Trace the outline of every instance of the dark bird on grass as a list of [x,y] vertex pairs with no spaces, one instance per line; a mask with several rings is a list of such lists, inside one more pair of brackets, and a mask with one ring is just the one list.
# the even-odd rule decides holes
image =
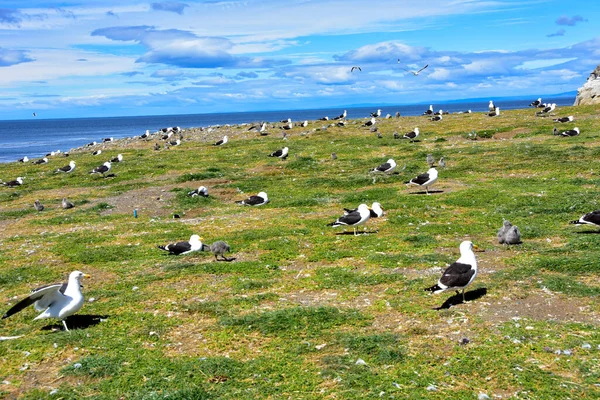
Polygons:
[[37,165],[44,164],[48,163],[48,158],[46,157],[44,157],[42,158],[32,162],[33,164]]
[[306,120],[302,122],[298,125],[301,127],[307,127],[308,125],[308,120]]
[[70,173],[75,169],[76,165],[75,161],[71,160],[68,165],[65,166],[57,169],[56,171],[55,169],[55,173]]
[[85,145],[85,147],[89,147],[94,146],[98,143],[96,141],[92,141],[94,142],[91,142]]
[[113,137],[109,137],[107,138],[103,138],[102,141],[103,143],[107,142],[111,142],[115,139]]
[[226,144],[228,141],[228,136],[224,136],[222,139],[214,143],[213,146],[220,146]]
[[343,113],[338,116],[332,119],[337,120],[345,119],[347,115],[347,110],[344,110]]
[[92,155],[94,155],[94,156],[102,154],[102,150],[97,150],[93,152]]
[[538,116],[543,116],[547,115],[555,110],[556,106],[556,103],[551,103],[553,104],[548,104],[545,108],[535,114]]
[[434,165],[435,161],[432,155],[433,154],[427,154],[426,159],[427,164],[431,167]]
[[93,174],[101,174],[104,176],[111,168],[111,162],[106,162],[100,166],[96,167],[90,172],[88,173]]
[[176,139],[178,140],[168,142],[169,145],[172,146],[177,146],[181,144],[181,140],[180,139]]
[[329,117],[327,116],[325,116],[319,119],[321,121],[328,121],[329,119]]
[[207,197],[209,196],[207,188],[204,186],[200,186],[199,188],[189,192],[188,193],[187,195],[191,197],[201,196],[203,197]]
[[169,132],[161,136],[161,140],[165,140],[165,141],[169,139],[173,134],[172,130],[171,132],[170,130]]
[[365,126],[371,126],[375,125],[377,121],[376,120],[373,116],[369,121],[367,121],[362,125]]
[[123,157],[122,154],[118,154],[118,155],[110,160],[111,163],[116,163],[121,162],[123,161]]
[[2,318],[3,320],[33,304],[37,311],[44,311],[33,320],[49,318],[55,318],[60,319],[66,331],[69,330],[65,321],[66,318],[74,314],[80,310],[84,303],[84,297],[81,291],[81,278],[90,276],[79,271],[73,271],[69,276],[68,283],[60,283],[43,286],[34,290],[25,298],[21,300],[7,311]]
[[579,220],[576,220],[570,221],[570,224],[580,225],[584,225],[585,224],[595,226],[600,228],[600,210],[598,210],[586,214],[582,216]]
[[370,116],[374,118],[377,118],[381,116],[381,111],[382,113],[381,109],[378,109],[377,111],[370,113]]
[[405,139],[409,139],[412,143],[415,139],[416,140],[420,133],[418,128],[417,126],[414,130],[404,134],[403,137]]
[[260,206],[268,203],[269,201],[268,197],[266,193],[267,192],[260,192],[256,195],[253,195],[246,199],[245,200],[237,201],[235,202],[238,204],[250,206]]
[[563,117],[555,119],[552,120],[555,122],[564,123],[568,122],[572,122],[574,120],[573,116],[566,116],[568,117]]
[[570,130],[566,130],[561,132],[559,132],[555,127],[553,131],[554,135],[557,135],[565,137],[569,137],[578,136],[580,133],[580,131],[578,127],[576,127]]
[[340,121],[339,121],[335,124],[339,127],[345,127],[346,125],[346,121],[342,120]]
[[6,182],[1,182],[2,185],[9,187],[15,187],[19,186],[23,184],[23,177],[17,177],[15,180]]
[[[383,216],[384,215],[384,211],[380,203],[375,201],[369,209],[370,213],[370,218],[379,218]],[[358,209],[350,209],[344,208],[344,215],[350,214],[350,213],[358,211]]]
[[286,160],[285,159],[288,157],[288,151],[289,151],[288,147],[284,147],[283,149],[279,149],[269,154],[269,157],[275,157]]
[[441,115],[435,115],[429,119],[432,121],[439,121],[443,119],[443,116]]
[[63,198],[62,201],[62,208],[65,209],[69,209],[74,208],[75,204],[71,202],[65,198]]
[[[235,260],[235,257],[228,258],[223,254],[230,252],[230,246],[226,242],[222,241],[217,241],[209,246],[203,244],[203,250],[212,252],[215,257],[215,261],[225,261],[229,262]],[[217,258],[221,255],[221,259]]]
[[29,158],[26,156],[18,160],[16,161],[18,162],[25,163],[29,161]]
[[500,115],[500,107],[498,106],[493,110],[488,113],[488,116],[493,117]]
[[393,172],[397,165],[395,161],[394,160],[390,158],[386,162],[371,170],[368,172],[380,172],[389,174]]
[[426,173],[421,174],[405,183],[408,185],[415,185],[425,187],[427,195],[431,195],[428,191],[428,187],[432,185],[437,181],[438,177],[438,172],[435,167],[431,167]]
[[327,226],[337,227],[340,226],[352,226],[354,230],[354,235],[357,236],[356,228],[357,226],[365,224],[370,217],[370,210],[366,204],[360,204],[358,208],[355,210],[342,216],[332,223],[328,224]]
[[34,207],[36,211],[43,211],[44,209],[44,205],[42,205],[37,199],[34,203]]
[[291,119],[290,121],[281,126],[280,128],[285,130],[289,130],[293,128],[293,122],[291,122]]
[[437,284],[425,289],[426,291],[430,291],[435,294],[443,292],[447,290],[455,290],[458,295],[462,288],[463,302],[465,302],[465,289],[475,278],[477,274],[477,263],[473,249],[476,248],[471,241],[463,241],[459,247],[461,256],[458,260],[447,267]]
[[351,69],[351,73],[355,70],[362,71],[361,67],[357,66],[353,66]]
[[541,98],[538,98],[538,99],[529,104],[529,106],[536,107],[537,107],[542,104],[542,102]]
[[189,241],[182,241],[162,246],[157,246],[160,250],[168,251],[172,255],[182,255],[201,250],[203,247],[200,236],[195,234],[190,237]]
[[402,68],[406,71],[411,73],[415,76],[417,76],[424,70],[428,67],[428,64],[425,65],[425,66],[420,69],[416,71],[414,71]]

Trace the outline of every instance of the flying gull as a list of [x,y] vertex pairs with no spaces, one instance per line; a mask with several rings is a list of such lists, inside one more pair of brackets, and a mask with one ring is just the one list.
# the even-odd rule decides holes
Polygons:
[[238,201],[235,202],[238,204],[252,206],[260,206],[268,203],[269,201],[268,197],[266,193],[267,192],[261,192],[256,195],[253,195],[248,198],[244,200]]
[[390,158],[386,162],[371,170],[368,172],[380,172],[389,174],[393,172],[397,165],[395,161],[394,160]]
[[340,226],[352,226],[354,229],[354,235],[357,236],[356,227],[365,223],[370,217],[370,210],[366,204],[360,204],[356,210],[346,214],[342,216],[332,223],[328,224],[327,226],[337,227]]
[[362,71],[361,67],[357,66],[353,66],[351,69],[351,73],[355,70],[361,71],[362,73]]
[[62,208],[65,209],[69,209],[74,208],[75,205],[66,198],[63,198],[62,201]]
[[438,177],[438,171],[433,166],[425,173],[421,174],[405,183],[408,185],[417,185],[426,188],[426,192],[429,196],[430,194],[428,191],[428,187],[432,185],[437,181]]
[[284,147],[283,149],[279,149],[269,154],[269,157],[275,157],[286,160],[285,159],[288,157],[288,151],[289,151],[288,147]]
[[459,295],[459,290],[462,289],[463,301],[465,303],[465,289],[475,278],[477,274],[477,263],[473,249],[476,248],[471,241],[463,241],[459,247],[461,256],[457,261],[453,263],[446,269],[436,285],[425,289],[426,291],[430,291],[435,294],[443,292],[447,290],[455,290]]
[[72,172],[75,168],[76,166],[75,161],[71,160],[69,163],[69,165],[59,168],[54,172],[56,173],[68,173]]
[[55,318],[60,319],[66,331],[69,331],[65,319],[79,311],[83,305],[84,301],[84,297],[81,291],[81,277],[89,278],[90,276],[79,271],[74,271],[69,276],[68,283],[60,283],[44,286],[33,290],[29,296],[21,300],[11,308],[3,315],[2,319],[7,318],[33,304],[36,310],[44,312],[37,316],[34,320],[49,318]]
[[424,70],[428,67],[428,64],[425,65],[425,66],[420,69],[416,71],[413,71],[402,68],[406,71],[411,73],[415,76],[417,76]]
[[228,136],[224,136],[222,139],[214,143],[213,146],[220,146],[226,144],[228,141]]
[[200,186],[199,188],[192,191],[188,192],[188,196],[195,197],[197,196],[208,197],[208,195],[209,197],[207,188],[204,186]]
[[600,210],[598,210],[586,214],[582,216],[579,220],[570,221],[570,224],[582,225],[585,224],[592,225],[600,228]]
[[93,174],[101,174],[104,176],[111,168],[111,162],[106,162],[100,166],[96,167],[90,172],[88,173]]
[[182,255],[201,250],[203,247],[200,236],[195,234],[190,237],[189,241],[182,241],[162,246],[157,246],[160,250],[168,251],[172,255]]
[[23,177],[17,177],[15,180],[6,182],[1,182],[2,185],[9,187],[14,187],[19,186],[23,184]]
[[43,211],[44,209],[44,205],[43,205],[38,201],[40,200],[36,200],[34,203],[34,207],[36,211]]

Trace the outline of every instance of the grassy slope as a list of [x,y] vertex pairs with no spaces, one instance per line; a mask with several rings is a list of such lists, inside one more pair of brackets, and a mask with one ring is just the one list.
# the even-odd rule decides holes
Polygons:
[[[533,110],[505,111],[498,119],[480,115],[452,115],[435,124],[420,116],[381,121],[381,139],[352,119],[348,127],[323,129],[320,121],[303,130],[295,128],[284,143],[277,128],[265,138],[235,126],[188,134],[180,147],[153,152],[153,142],[105,145],[107,157],[122,152],[126,161],[114,167],[117,178],[101,179],[86,172],[103,161],[84,152],[71,154],[78,164],[73,175],[55,175],[50,172],[67,162],[55,158],[46,166],[0,164],[0,177],[6,180],[26,175],[26,184],[17,189],[0,188],[0,291],[5,309],[34,286],[62,279],[76,268],[94,276],[83,283],[88,302],[79,314],[105,316],[102,322],[67,333],[41,329],[55,322],[34,321],[32,308],[0,323],[0,336],[26,335],[20,339],[0,342],[0,381],[0,397],[46,398],[56,388],[61,399],[98,398],[172,399],[225,398],[475,398],[480,392],[507,398],[598,398],[600,335],[597,331],[599,314],[600,234],[584,234],[594,229],[569,226],[567,222],[599,207],[600,125],[597,106],[560,109],[560,116],[573,114],[583,134],[575,138],[553,137],[551,120],[533,117]],[[484,251],[477,253],[481,272],[471,288],[471,295],[488,293],[469,302],[437,311],[453,293],[431,296],[421,289],[436,282],[441,268],[458,258],[458,244],[469,238]],[[208,252],[173,258],[163,255],[155,245],[188,238],[198,232],[207,243],[220,239],[229,242],[237,261],[217,264]],[[355,237],[324,226],[339,216],[342,208],[379,201],[386,210],[386,218],[368,221],[367,230],[376,233]],[[426,169],[426,153],[448,160],[435,189],[444,191],[427,197],[402,183]],[[510,219],[523,232],[524,244],[506,249],[494,237],[504,218]],[[373,177],[365,172],[391,157],[406,168],[397,175]],[[272,201],[261,208],[242,208],[233,202],[264,189]],[[392,131],[405,132],[419,125],[422,140],[418,143],[392,139]],[[189,199],[184,193],[204,183],[212,197]],[[265,155],[287,144],[291,152],[286,162]],[[76,209],[60,210],[60,199],[65,195],[76,202]],[[228,145],[215,149],[210,142],[224,134],[231,136]],[[37,214],[31,204],[39,198],[48,209]],[[474,129],[481,139],[468,141],[467,134]],[[169,218],[175,212],[184,215],[179,221]],[[555,350],[571,350],[571,355],[555,354]],[[140,218],[132,218],[133,208],[139,208]]]

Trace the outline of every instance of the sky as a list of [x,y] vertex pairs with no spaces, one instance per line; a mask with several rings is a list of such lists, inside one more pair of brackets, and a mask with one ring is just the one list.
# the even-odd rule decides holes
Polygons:
[[[355,0],[135,1],[97,0],[0,0],[0,119],[51,118],[178,114],[325,108],[360,105],[433,103],[459,99],[531,96],[533,101],[540,96],[576,91],[600,62],[600,29],[600,9],[587,0],[380,0],[376,2]],[[416,76],[410,73],[429,66]]]

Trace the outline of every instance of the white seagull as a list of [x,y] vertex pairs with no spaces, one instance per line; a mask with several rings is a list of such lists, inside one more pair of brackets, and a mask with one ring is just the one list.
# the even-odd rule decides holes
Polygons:
[[428,64],[425,65],[425,66],[420,69],[416,71],[413,71],[402,68],[406,71],[411,73],[415,76],[417,76],[424,70],[428,67]]
[[122,154],[118,154],[118,155],[110,160],[111,163],[121,162],[123,161],[123,157]]
[[228,141],[228,136],[224,136],[223,139],[220,140],[214,143],[213,146],[220,146],[226,144]]
[[395,161],[394,160],[390,158],[386,162],[371,170],[369,171],[372,172],[380,172],[389,174],[393,172],[397,165]]
[[188,192],[188,196],[193,197],[200,196],[204,197],[208,197],[208,191],[206,187],[204,186],[200,186],[199,188],[192,191]]
[[338,227],[339,226],[352,226],[354,229],[354,235],[357,236],[356,227],[362,225],[369,219],[371,214],[369,209],[366,204],[360,204],[357,209],[342,216],[332,223],[331,223],[326,226]]
[[238,204],[252,206],[260,206],[268,203],[269,201],[268,197],[266,193],[267,192],[260,192],[256,195],[253,195],[248,198],[244,200],[238,201],[235,202]]
[[600,210],[598,210],[586,214],[582,216],[579,220],[570,221],[570,224],[574,224],[579,225],[586,224],[595,226],[600,228]]
[[157,246],[160,250],[168,251],[172,255],[182,255],[190,253],[196,251],[200,251],[203,247],[200,236],[196,234],[190,236],[189,241],[182,241],[162,246],[161,245]]
[[21,300],[11,308],[3,315],[2,319],[7,318],[33,304],[36,310],[44,312],[37,316],[34,320],[49,318],[55,318],[60,319],[66,331],[69,331],[65,319],[69,316],[74,314],[80,310],[84,303],[84,297],[81,291],[81,278],[91,276],[78,271],[73,271],[69,276],[68,283],[60,283],[44,286],[33,290],[29,296]]
[[413,131],[406,133],[403,136],[403,138],[408,139],[412,142],[419,136],[420,132],[418,127],[416,127]]
[[101,174],[103,175],[109,171],[110,171],[111,167],[111,162],[105,162],[103,165],[96,167],[90,172],[88,173],[93,174]]
[[76,165],[75,161],[71,160],[69,163],[69,165],[59,168],[54,172],[56,173],[69,173],[73,171],[75,169]]
[[276,157],[285,160],[288,156],[289,147],[284,147],[283,149],[279,149],[269,154],[269,157]]
[[475,278],[477,274],[477,263],[473,249],[476,248],[471,241],[463,241],[459,247],[461,256],[457,261],[453,263],[446,269],[436,285],[425,289],[426,291],[430,291],[435,294],[443,292],[447,290],[455,290],[459,295],[459,290],[462,289],[463,302],[465,302],[465,289]]
[[426,173],[421,174],[405,183],[408,185],[416,185],[421,186],[426,188],[426,192],[429,196],[430,194],[428,191],[428,187],[432,185],[437,181],[438,177],[438,172],[435,167],[431,167]]

